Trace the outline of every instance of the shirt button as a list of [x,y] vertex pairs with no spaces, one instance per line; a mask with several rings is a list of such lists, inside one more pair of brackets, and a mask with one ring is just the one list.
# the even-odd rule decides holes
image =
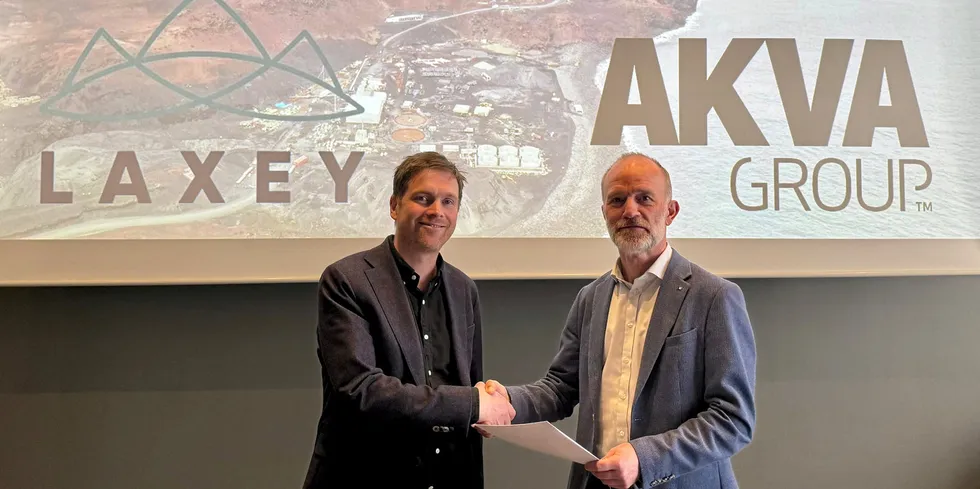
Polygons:
[[416,280],[417,278],[417,276],[416,275],[412,275],[412,280]]
[[620,399],[625,400],[627,397],[625,393],[621,393],[620,395]]
[[440,453],[440,449],[438,448],[436,448],[435,451],[436,454],[439,454]]
[[425,300],[422,300],[421,304],[422,303],[423,306],[425,304]]
[[625,432],[624,430],[620,430],[618,433],[620,437],[621,437],[625,436]]
[[426,334],[422,337],[426,340],[430,339],[428,338],[430,337]]
[[632,328],[633,327],[633,323],[632,322],[628,322],[627,325],[628,328]]
[[430,370],[426,373],[430,376],[432,375],[432,371]]

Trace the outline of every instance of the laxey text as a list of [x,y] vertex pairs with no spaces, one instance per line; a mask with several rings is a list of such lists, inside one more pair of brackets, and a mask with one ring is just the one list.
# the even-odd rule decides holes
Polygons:
[[[135,151],[118,151],[108,174],[99,203],[112,204],[118,196],[135,196],[138,203],[152,203],[151,197]],[[211,177],[223,155],[224,151],[211,151],[203,162],[194,151],[180,151],[193,176],[178,203],[193,203],[202,192],[211,203],[225,203],[224,198]],[[292,157],[288,151],[257,151],[255,161],[256,188],[255,197],[257,203],[289,203],[290,192],[283,190],[271,190],[272,182],[286,183],[290,174],[285,170],[273,170],[271,163],[289,163]],[[351,152],[343,166],[339,164],[333,152],[319,151],[319,155],[335,185],[335,203],[346,203],[348,199],[348,183],[364,155],[364,152]],[[40,199],[42,204],[69,204],[73,202],[73,192],[55,189],[55,154],[51,151],[44,151],[41,160]],[[123,183],[123,176],[128,174],[130,183]]]

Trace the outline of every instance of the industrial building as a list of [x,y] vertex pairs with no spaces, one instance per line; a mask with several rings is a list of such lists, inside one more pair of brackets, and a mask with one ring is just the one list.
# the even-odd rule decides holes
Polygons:
[[541,151],[539,148],[531,146],[522,146],[519,151],[520,159],[522,168],[535,169],[541,169]]
[[542,172],[543,168],[540,149],[532,146],[523,146],[519,148],[512,145],[504,145],[498,146],[486,144],[477,145],[476,156],[476,166],[486,168],[502,170]]
[[516,168],[520,166],[520,162],[518,154],[518,150],[515,146],[509,145],[503,145],[498,148],[498,159],[500,167],[511,168]]
[[482,167],[494,167],[498,166],[497,148],[493,145],[483,144],[477,147],[477,166]]
[[406,14],[404,15],[392,15],[385,19],[385,23],[396,23],[417,22],[421,21],[425,18],[423,14]]
[[[384,106],[387,100],[388,95],[384,92],[377,91],[375,92],[365,92],[352,95],[351,98],[365,109],[364,113],[346,117],[346,123],[352,123],[370,124],[375,125],[380,124]],[[348,104],[345,110],[355,110],[354,106]]]
[[358,129],[355,133],[355,140],[354,138],[356,144],[367,144],[369,139],[367,130],[363,129]]

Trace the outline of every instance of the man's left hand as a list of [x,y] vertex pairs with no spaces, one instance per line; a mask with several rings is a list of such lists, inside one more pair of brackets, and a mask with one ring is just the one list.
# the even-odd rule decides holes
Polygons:
[[599,479],[607,486],[614,489],[628,489],[636,482],[639,476],[639,463],[637,455],[631,444],[623,443],[613,448],[600,460],[587,463],[584,467]]

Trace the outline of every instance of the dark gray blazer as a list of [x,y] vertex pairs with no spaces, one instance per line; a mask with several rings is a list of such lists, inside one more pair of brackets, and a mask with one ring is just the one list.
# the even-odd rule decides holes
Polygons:
[[[729,459],[751,441],[755,423],[755,403],[756,347],[741,288],[698,267],[674,250],[663,280],[645,342],[633,410],[631,441],[640,461],[639,488],[663,485],[663,489],[736,489],[738,485]],[[605,328],[615,280],[609,272],[580,290],[569,313],[556,356],[544,378],[530,385],[507,388],[517,414],[514,422],[556,421],[570,416],[580,400],[576,441],[594,453],[597,448],[599,396],[603,364]],[[582,465],[572,464],[568,488],[584,489],[588,473]]]
[[458,434],[471,452],[471,465],[462,469],[474,477],[465,487],[483,488],[482,437],[470,427],[477,414],[473,412],[479,394],[473,385],[483,379],[481,313],[476,285],[469,277],[448,263],[444,263],[443,276],[453,355],[463,386],[427,387],[421,339],[403,283],[388,245],[384,242],[375,248],[346,257],[326,268],[319,281],[318,356],[321,366],[324,397],[313,453],[304,488],[348,487],[359,482],[362,487],[382,487],[390,482],[395,487],[410,487],[411,474],[425,473],[420,452],[426,449],[433,432]]

